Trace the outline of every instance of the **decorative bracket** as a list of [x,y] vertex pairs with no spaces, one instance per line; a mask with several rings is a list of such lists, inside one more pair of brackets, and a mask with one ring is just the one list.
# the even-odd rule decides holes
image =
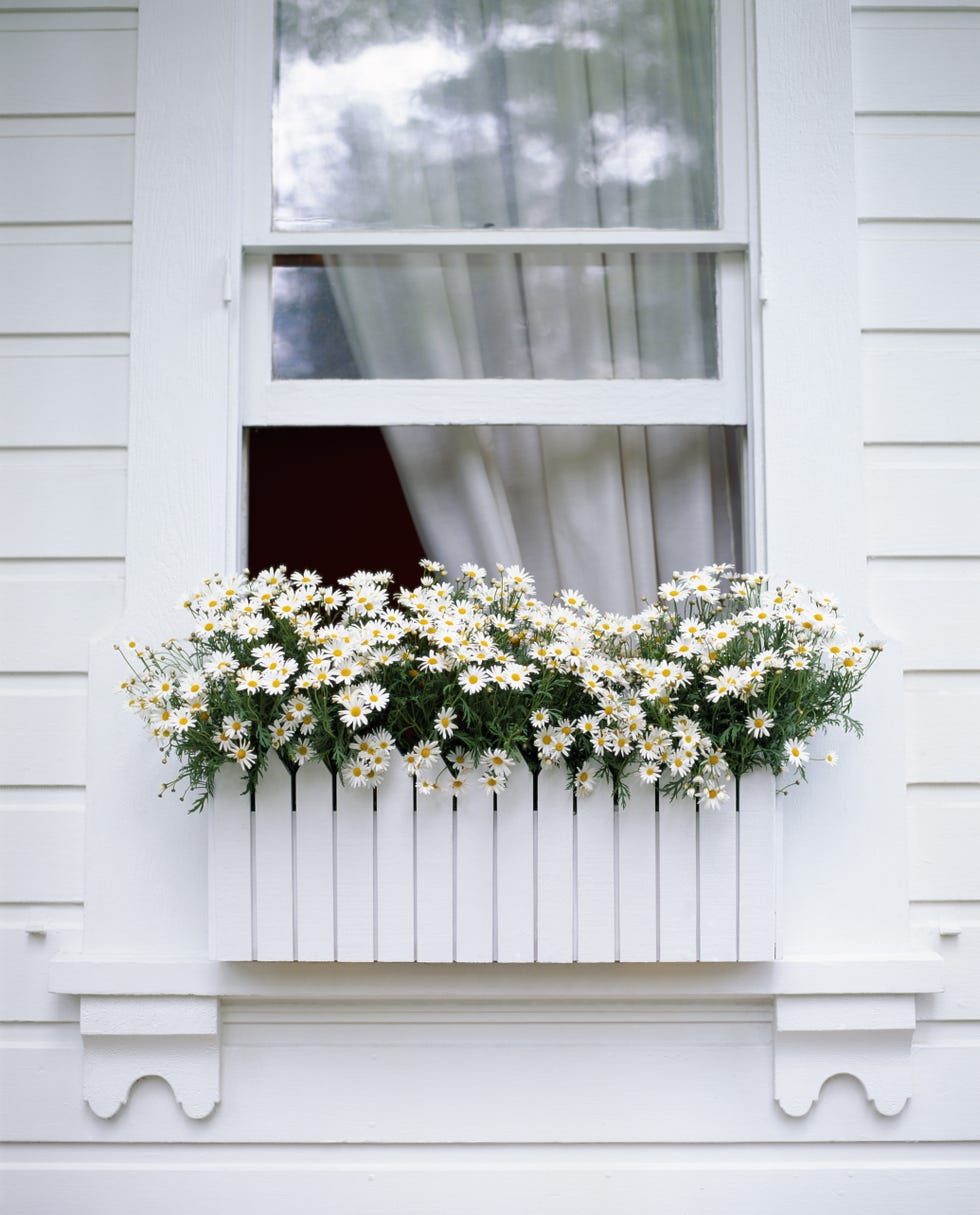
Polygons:
[[818,1097],[824,1082],[841,1073],[856,1077],[880,1114],[893,1117],[903,1109],[912,1092],[911,1045],[915,1022],[915,997],[909,994],[847,995],[787,995],[774,998],[774,1097],[785,1113],[797,1118],[807,1114]]
[[101,1118],[112,1118],[127,1101],[134,1082],[145,1076],[159,1076],[167,1082],[186,1115],[197,1120],[209,1116],[219,1099],[219,1000],[211,996],[82,996],[80,1018],[84,1049],[83,1095],[93,1112]]

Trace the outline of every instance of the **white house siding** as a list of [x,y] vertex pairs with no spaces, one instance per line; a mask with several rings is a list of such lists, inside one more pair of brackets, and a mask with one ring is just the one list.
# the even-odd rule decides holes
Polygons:
[[[922,1043],[946,1049],[977,1038],[980,1003],[980,797],[977,732],[980,721],[980,632],[976,629],[980,583],[980,4],[864,5],[853,9],[858,202],[861,225],[863,362],[870,580],[874,618],[904,648],[912,913],[916,943],[941,951],[946,961],[946,989],[943,995],[919,999]],[[963,1123],[962,1137],[978,1138],[980,1125]],[[980,1080],[975,1066],[969,1081],[976,1088]]]
[[[87,643],[118,611],[123,577],[128,299],[135,11],[105,0],[95,9],[60,0],[57,12],[25,1],[0,7],[0,382],[3,398],[0,490],[3,800],[0,862],[3,1086],[0,1210],[5,1215],[75,1212],[263,1212],[325,1205],[340,1212],[690,1212],[863,1211],[881,1205],[894,1215],[973,1213],[980,1204],[975,1140],[980,1132],[978,1018],[980,1001],[980,885],[976,864],[980,811],[969,724],[978,720],[980,640],[968,632],[980,573],[976,501],[980,364],[980,185],[968,167],[980,165],[980,9],[856,7],[854,38],[863,271],[869,554],[876,620],[906,647],[914,913],[924,944],[947,955],[947,992],[920,1001],[913,1102],[896,1118],[877,1115],[853,1079],[832,1079],[808,1118],[790,1119],[773,1103],[770,1003],[627,1005],[600,1025],[587,995],[554,1013],[532,1001],[428,1013],[406,1000],[382,1003],[362,996],[345,1006],[225,1004],[221,1103],[207,1120],[189,1121],[162,1080],[143,1079],[116,1118],[101,1121],[81,1101],[81,1047],[75,1000],[47,994],[47,958],[75,942],[81,917]],[[938,601],[945,633],[929,622]]]
[[[78,1034],[77,999],[48,994],[47,963],[60,948],[77,948],[82,920],[88,641],[120,612],[124,572],[130,245],[136,49],[136,6],[101,0],[97,8],[62,0],[55,6],[21,1],[0,5],[0,623],[0,1060],[14,1063],[23,1051],[44,1060],[52,1043]],[[26,1093],[2,1087],[3,1138],[14,1137]],[[13,1214],[47,1208],[9,1195],[0,1180],[0,1209]]]

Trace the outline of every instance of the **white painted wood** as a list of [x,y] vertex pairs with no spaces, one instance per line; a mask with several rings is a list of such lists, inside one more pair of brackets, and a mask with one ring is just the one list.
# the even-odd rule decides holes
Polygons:
[[587,798],[577,800],[576,826],[577,842],[576,888],[577,922],[576,959],[581,962],[608,961],[616,957],[616,911],[615,820],[620,812],[614,809],[611,791],[601,787]]
[[868,549],[870,553],[883,556],[974,557],[980,554],[980,535],[976,523],[980,508],[980,470],[967,448],[953,454],[953,461],[933,468],[918,466],[910,460],[903,465],[900,455],[891,467],[868,467],[866,476]]
[[980,410],[976,409],[977,385],[980,380],[980,335],[971,333],[944,334],[934,333],[868,333],[862,338],[862,405],[865,441],[939,443],[980,441]]
[[81,792],[76,791],[77,807],[48,809],[33,804],[30,808],[0,808],[0,896],[5,903],[68,903],[81,901],[83,894],[84,807]]
[[293,809],[292,776],[274,755],[255,797],[254,828],[255,847],[253,872],[255,911],[255,955],[257,959],[269,961],[294,960]]
[[947,786],[936,784],[912,786],[909,791],[911,897],[918,900],[970,900],[980,902],[980,872],[975,862],[980,846],[980,785]]
[[415,816],[416,850],[415,880],[416,886],[416,954],[418,962],[451,962],[453,958],[453,816],[451,795],[443,788],[429,795],[417,795]]
[[125,445],[127,434],[129,360],[124,357],[46,357],[47,351],[38,351],[36,357],[0,357],[0,398],[5,403],[0,415],[0,446],[112,447]]
[[750,1208],[761,1193],[781,1207],[793,1204],[803,1192],[814,1210],[837,1208],[841,1215],[853,1215],[880,1202],[893,1215],[918,1215],[934,1198],[939,1166],[945,1215],[974,1215],[977,1170],[959,1157],[937,1165],[924,1148],[899,1161],[865,1163],[859,1156],[834,1165],[805,1152],[789,1166],[758,1160],[736,1166],[708,1151],[695,1164],[626,1159],[610,1162],[602,1152],[565,1151],[553,1162],[553,1153],[538,1148],[529,1159],[523,1154],[473,1158],[464,1148],[452,1148],[432,1163],[412,1164],[376,1148],[355,1166],[343,1154],[300,1169],[288,1151],[266,1163],[229,1169],[216,1157],[196,1162],[193,1171],[176,1164],[172,1173],[162,1163],[119,1159],[103,1165],[61,1164],[55,1172],[46,1163],[18,1162],[5,1185],[15,1209],[27,1211],[38,1196],[52,1211],[75,1205],[107,1210],[129,1203],[138,1194],[144,1215],[168,1215],[175,1204],[189,1210],[205,1188],[213,1204],[247,1215],[262,1215],[273,1204],[301,1207],[312,1194],[328,1190],[337,1206],[373,1214],[401,1207],[410,1192],[424,1193],[429,1210],[450,1211],[465,1208],[473,1215],[486,1215],[520,1206],[533,1193],[553,1200],[553,1209],[576,1215],[613,1205],[623,1215],[640,1215],[649,1209],[650,1190],[671,1209],[709,1212]]
[[209,817],[209,856],[208,879],[209,915],[209,952],[213,958],[232,961],[251,960],[255,955],[253,951],[253,821],[255,817],[251,810],[251,799],[247,794],[243,797],[240,776],[230,771],[219,771],[214,799],[204,811]]
[[777,833],[777,812],[774,779],[770,773],[756,770],[743,776],[738,781],[737,838],[738,878],[738,960],[743,961],[768,961],[773,959],[779,858],[777,846],[781,841]]
[[35,31],[6,34],[0,45],[0,113],[30,115],[84,113],[125,113],[133,111],[135,102],[136,34],[134,30],[106,31]]
[[[537,775],[536,812],[536,962],[569,962],[574,960],[574,920],[575,894],[573,850],[574,818],[572,811],[572,796],[565,786],[564,773],[554,769],[544,769]],[[498,887],[498,902],[502,894]]]
[[374,813],[374,793],[370,788],[355,789],[345,788],[338,777],[336,788],[336,834],[335,838],[336,876],[336,956],[338,961],[373,961],[375,956],[374,908],[375,904]]
[[312,223],[299,232],[246,232],[242,243],[247,256],[271,253],[319,254],[326,250],[341,249],[348,252],[412,249],[454,251],[492,249],[508,251],[574,247],[599,251],[604,249],[633,250],[659,249],[672,250],[692,249],[719,253],[744,251],[749,238],[744,228],[681,229],[519,228],[495,229],[452,228],[362,229],[340,230],[328,227],[321,231]]
[[975,69],[980,57],[980,26],[972,22],[961,28],[886,28],[880,25],[872,28],[855,28],[853,36],[854,70],[854,107],[857,112],[980,112],[980,80]]
[[378,961],[411,962],[415,957],[415,883],[414,860],[414,818],[411,780],[398,771],[392,771],[382,782],[377,791],[377,867]]
[[980,220],[980,136],[955,133],[945,135],[904,133],[899,134],[859,133],[856,138],[858,203],[859,217],[866,219],[945,219]]
[[694,801],[687,799],[677,800],[662,795],[659,800],[658,822],[659,864],[658,878],[659,900],[659,961],[697,961],[697,917],[698,913],[696,816]]
[[[81,945],[81,907],[69,906],[56,907],[19,907],[14,909],[19,915],[19,919],[6,919],[0,926],[0,973],[4,977],[0,987],[0,1020],[10,1034],[12,1023],[76,1022],[78,1017],[78,997],[53,994],[48,990],[47,975],[51,960],[59,951],[77,952]],[[43,934],[35,931],[39,926],[44,929]],[[0,1060],[4,1056],[0,1047]]]
[[[869,605],[871,617],[884,636],[901,643],[904,666],[908,670],[980,670],[980,639],[975,630],[976,606],[980,599],[980,568],[970,559],[923,559],[884,558],[872,560],[869,565]],[[936,628],[934,622],[937,600],[937,587],[941,587],[943,628]]]
[[41,12],[37,10],[17,11],[10,7],[0,7],[0,32],[33,32],[48,33],[56,31],[94,30],[110,29],[115,30],[137,29],[137,15],[135,5],[130,5],[125,9],[118,5],[115,11],[110,7],[106,10],[91,4],[85,10],[72,12],[61,8]]
[[[496,815],[493,800],[476,787],[472,781],[457,797],[455,819],[456,876],[455,883],[455,960],[461,962],[490,962],[494,960],[494,872],[500,873],[499,850],[495,851],[495,816],[498,824],[501,813],[509,813],[512,799],[498,797]],[[506,875],[501,890],[505,900],[512,896]],[[528,788],[524,794],[526,812],[530,802]],[[528,848],[524,859],[529,862],[531,853]]]
[[738,874],[735,806],[731,800],[718,806],[700,802],[697,817],[698,854],[698,961],[733,961],[738,959]]
[[522,423],[532,414],[543,424],[594,422],[597,409],[609,424],[745,424],[745,405],[718,380],[606,380],[602,381],[540,380],[508,381],[507,393],[502,393],[500,382],[492,380],[443,380],[277,381],[250,387],[246,404],[245,425],[358,425]]
[[334,959],[334,866],[333,843],[334,810],[333,777],[324,764],[306,764],[297,772],[296,780],[295,847],[296,955],[300,961],[329,961]]
[[0,668],[9,671],[84,672],[88,664],[88,647],[91,637],[119,615],[123,599],[122,578],[52,580],[46,579],[6,578],[0,566],[0,596],[4,625],[0,632]]
[[496,960],[500,962],[525,963],[535,961],[536,922],[535,917],[536,896],[534,784],[530,771],[523,765],[518,765],[511,772],[505,792],[497,797],[496,824],[496,883],[492,895],[495,913]]
[[[85,721],[86,699],[84,684],[64,683],[70,677],[40,676],[13,676],[0,680],[0,737],[3,741],[3,770],[5,782],[13,786],[54,785],[82,786],[85,782],[87,767]],[[143,773],[155,777],[154,764],[151,758]]]
[[[924,1022],[937,1021],[968,1022],[967,1033],[973,1034],[977,1020],[976,1011],[980,1003],[980,919],[974,906],[967,905],[963,913],[958,907],[941,903],[930,905],[912,905],[913,939],[918,945],[940,952],[943,960],[944,987],[941,992],[920,996],[917,1001],[919,1018]],[[951,919],[959,931],[954,935],[940,935],[940,930],[949,928]],[[961,1091],[960,1085],[954,1085],[955,1091]]]
[[980,303],[975,288],[980,271],[980,242],[961,232],[951,232],[942,239],[879,239],[866,225],[862,231],[859,262],[861,274],[861,325],[865,329],[908,330],[964,330],[980,328]]
[[0,278],[6,286],[0,300],[0,334],[80,333],[128,333],[130,326],[129,299],[131,254],[127,244],[44,244],[0,246]]
[[125,454],[113,452],[11,452],[0,455],[0,557],[86,557],[123,556],[125,552],[125,502],[126,480]]
[[934,783],[944,778],[968,777],[967,771],[947,768],[947,756],[969,756],[975,753],[975,724],[980,718],[980,673],[910,673],[905,676],[906,778],[910,783]]
[[619,848],[619,960],[625,962],[656,960],[658,932],[657,922],[658,886],[656,793],[654,788],[635,780],[628,800],[618,813]]
[[63,223],[129,221],[132,217],[133,191],[133,136],[79,136],[0,138],[0,223]]

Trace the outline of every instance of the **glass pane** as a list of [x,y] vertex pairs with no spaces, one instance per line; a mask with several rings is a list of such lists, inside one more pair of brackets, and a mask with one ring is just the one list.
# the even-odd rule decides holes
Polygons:
[[274,112],[274,226],[279,229],[350,227],[633,227],[708,228],[717,226],[716,106],[714,0],[592,0],[364,0],[353,5],[330,0],[279,0],[277,7],[277,88]]
[[452,254],[417,253],[280,256],[273,261],[273,376],[280,379],[441,378],[635,379],[718,378],[714,255],[682,252],[560,252]]

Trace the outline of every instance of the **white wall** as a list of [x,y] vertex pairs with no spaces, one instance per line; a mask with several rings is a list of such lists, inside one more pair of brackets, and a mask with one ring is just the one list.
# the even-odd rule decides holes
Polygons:
[[[980,634],[976,628],[980,570],[980,76],[980,5],[877,5],[859,4],[854,8],[856,139],[861,245],[864,406],[872,607],[878,624],[904,645],[912,911],[918,942],[946,955],[947,992],[920,1001],[920,1015],[944,1023],[933,1027],[943,1043],[965,1030],[948,1023],[980,1019],[980,786],[978,782],[976,728],[980,718]],[[938,936],[940,925],[959,934]]]
[[[87,640],[119,610],[123,576],[129,244],[136,16],[131,6],[60,3],[57,13],[22,2],[0,5],[0,313],[0,590],[5,626],[0,635],[0,739],[5,787],[0,796],[0,1022],[3,1086],[0,1209],[4,1215],[74,1212],[267,1211],[274,1204],[306,1209],[315,1195],[344,1211],[698,1211],[865,1210],[875,1201],[897,1215],[934,1208],[950,1215],[980,1208],[976,1140],[980,1126],[980,968],[980,807],[968,723],[980,717],[980,640],[967,632],[980,570],[977,502],[980,232],[980,106],[980,9],[856,7],[854,37],[864,314],[866,454],[873,604],[878,623],[906,646],[914,913],[924,944],[946,953],[948,991],[920,1000],[913,1102],[895,1119],[876,1114],[853,1079],[830,1080],[811,1116],[785,1116],[771,1099],[772,1024],[768,1001],[626,1007],[618,1022],[599,1024],[587,998],[554,1014],[509,1008],[433,1022],[407,1006],[228,1003],[224,1013],[222,1103],[208,1120],[188,1121],[161,1080],[142,1080],[114,1120],[98,1120],[81,1101],[81,1049],[75,1000],[47,994],[47,957],[71,945],[80,922]],[[945,633],[930,623],[935,601]],[[961,934],[936,936],[939,921]]]
[[34,3],[0,4],[0,377],[0,766],[0,1014],[7,1042],[31,1048],[77,1015],[76,1001],[47,993],[47,957],[78,940],[81,918],[88,640],[120,611],[124,571],[129,299],[136,34],[136,5],[110,0],[92,8],[70,1],[55,8]]

